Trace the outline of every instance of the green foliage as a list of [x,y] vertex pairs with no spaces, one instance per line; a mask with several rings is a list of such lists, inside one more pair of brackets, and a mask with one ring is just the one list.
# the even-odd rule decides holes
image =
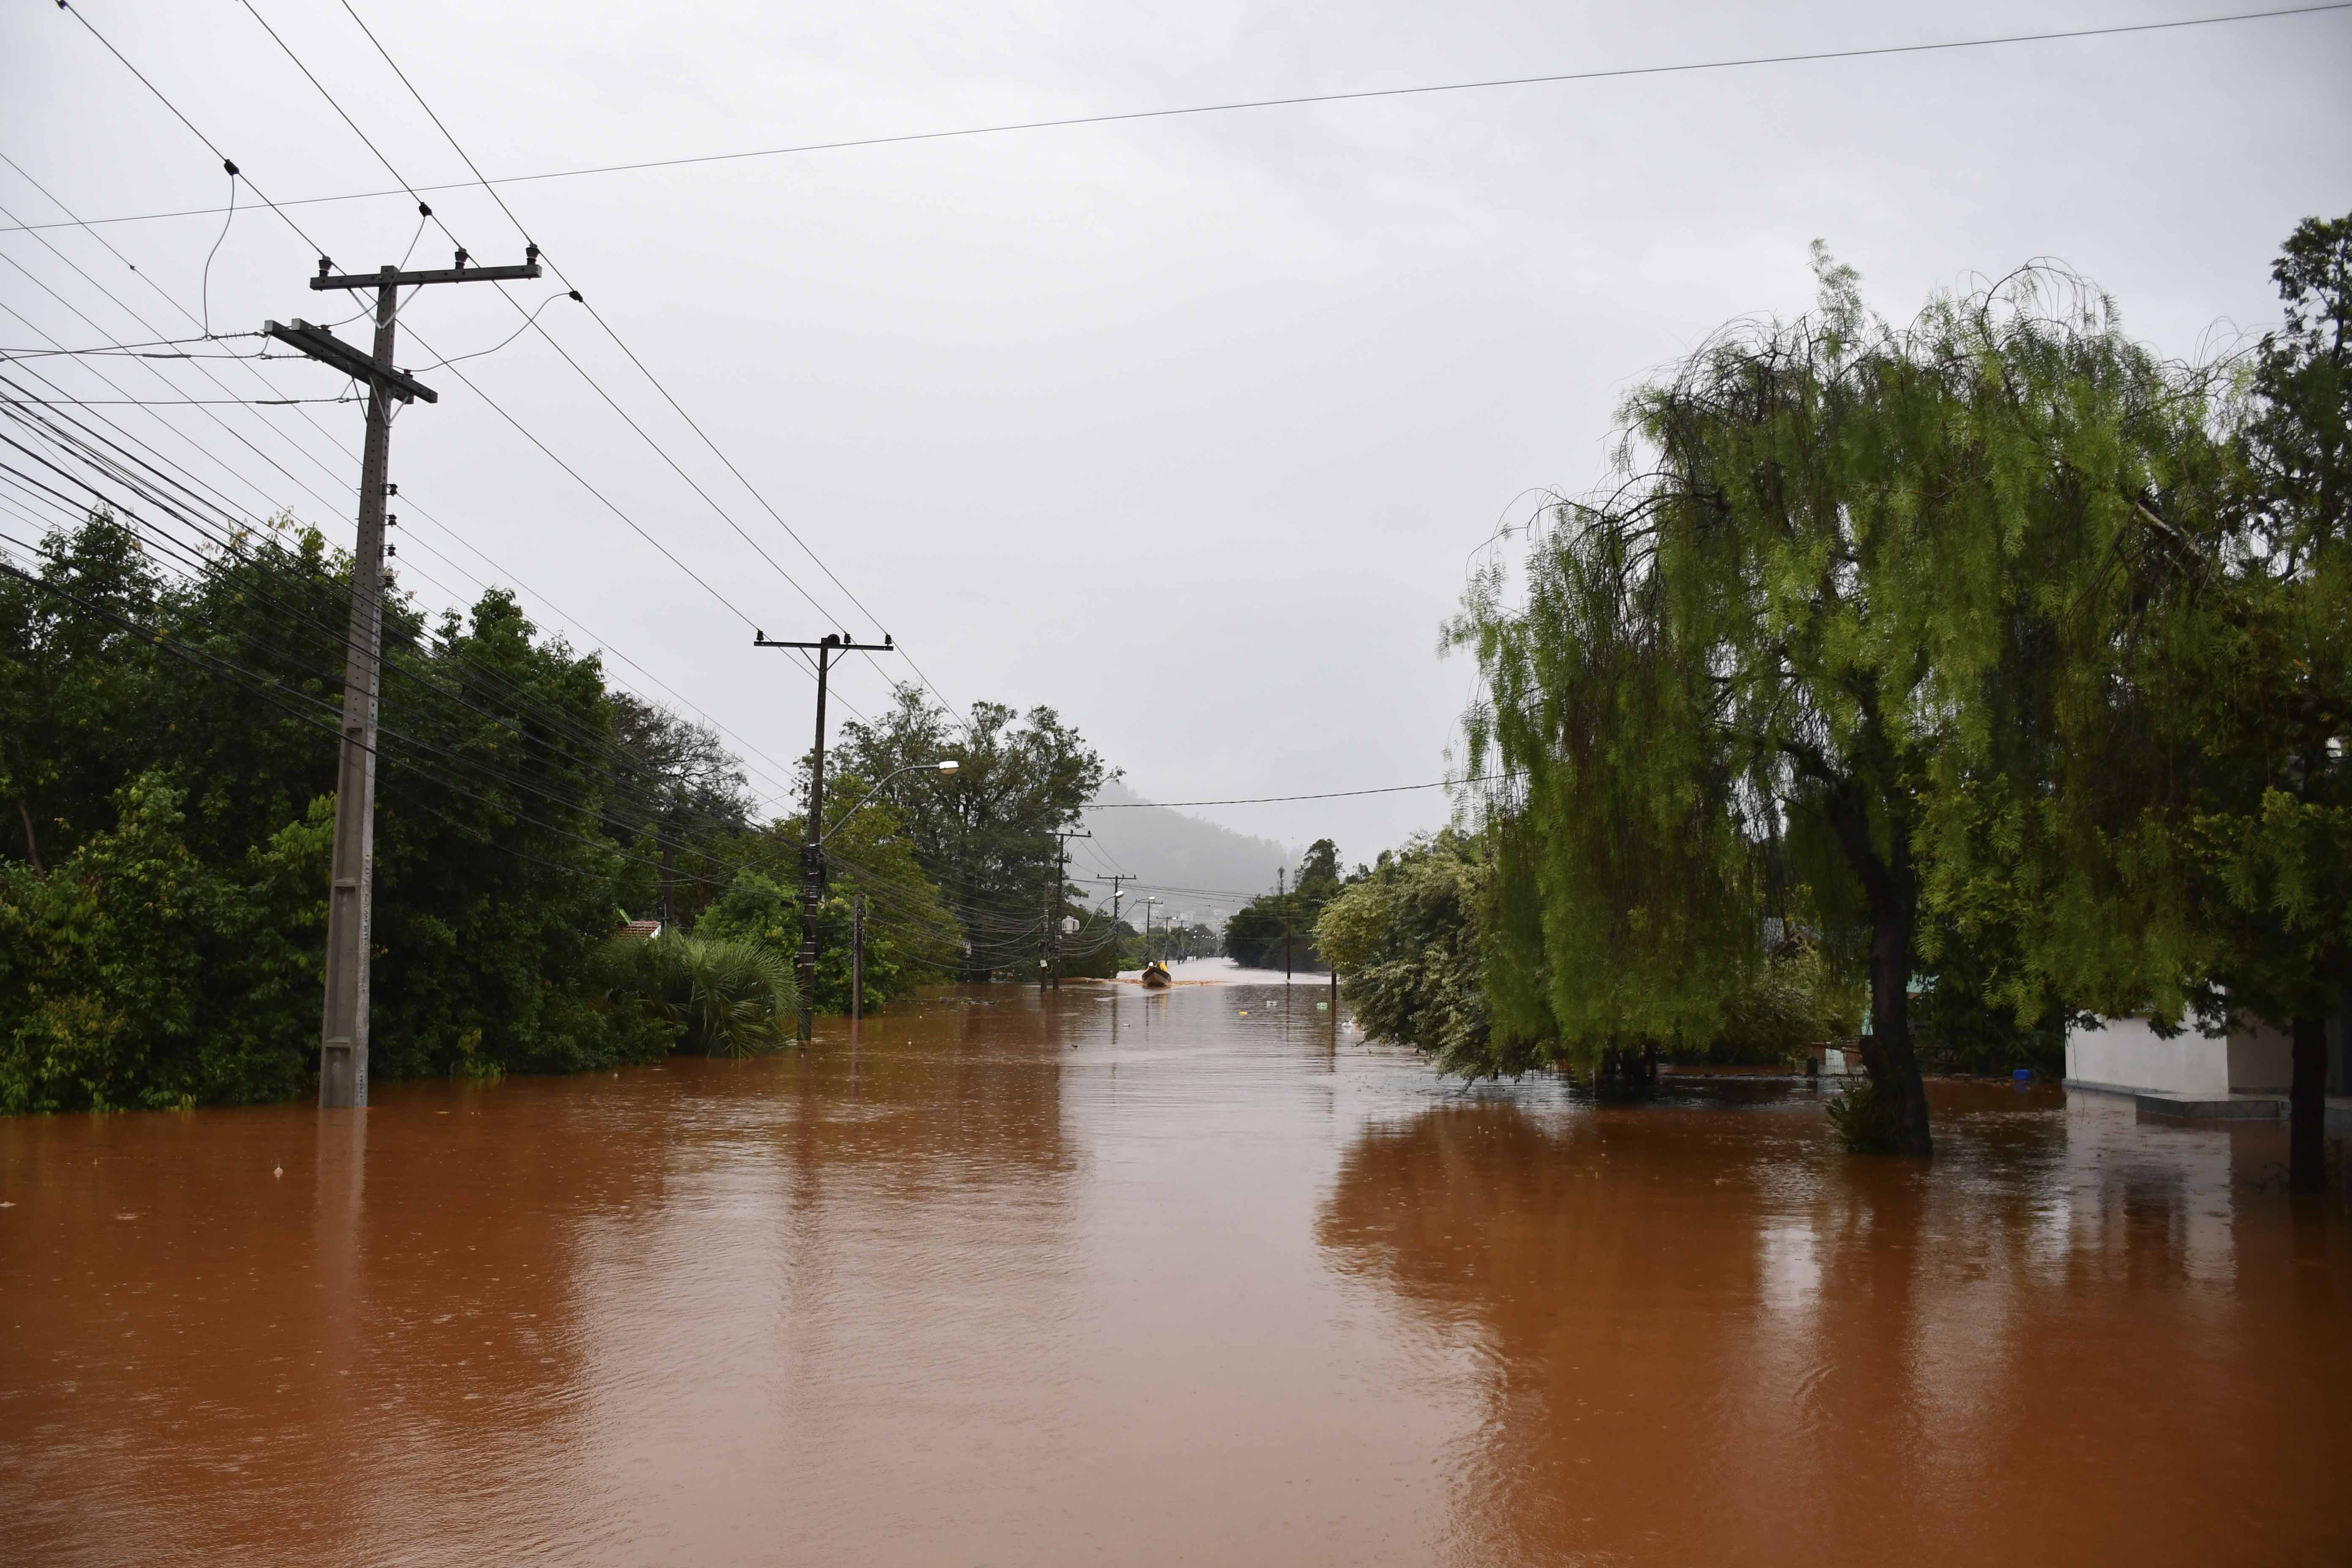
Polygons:
[[1476,843],[1450,830],[1412,842],[1329,900],[1314,928],[1318,947],[1339,966],[1342,990],[1368,1035],[1412,1045],[1432,1054],[1441,1070],[1470,1076],[1523,1069],[1524,1062],[1498,1058],[1493,1050],[1483,977],[1490,958],[1483,936],[1491,868]]
[[1849,1152],[1869,1154],[1904,1152],[1900,1108],[1892,1096],[1868,1079],[1851,1079],[1823,1103],[1825,1110],[1842,1143]]
[[748,867],[739,871],[724,895],[700,915],[695,928],[696,934],[761,944],[784,952],[798,949],[801,910],[793,894],[778,882]]
[[1497,926],[1515,971],[1544,976],[1544,1009],[1571,1052],[1637,1038],[1687,1048],[1720,1037],[1765,961],[1765,916],[1822,931],[1827,954],[1870,974],[1874,1028],[1863,1048],[1874,1081],[1899,1110],[1902,1147],[1924,1153],[1931,1144],[1906,1009],[1910,977],[1937,958],[1923,903],[1964,928],[2021,918],[1998,900],[1997,872],[1937,881],[1949,825],[1927,820],[1933,800],[2015,760],[2009,784],[2029,794],[2064,760],[2049,751],[2050,641],[2123,591],[2114,566],[2147,550],[2151,523],[2201,504],[2219,468],[2198,384],[2121,336],[2105,300],[2062,272],[2031,268],[1976,295],[1936,300],[1907,330],[1869,317],[1852,273],[1816,252],[1822,306],[1811,318],[1730,328],[1626,405],[1617,484],[1591,500],[1561,502],[1529,541],[1524,603],[1507,605],[1499,566],[1478,578],[1453,636],[1479,657],[1488,693],[1468,720],[1474,769],[1522,774],[1523,795],[1496,803],[1512,917]]
[[284,1099],[302,1087],[318,1018],[317,983],[331,812],[313,810],[226,871],[208,867],[190,849],[181,795],[152,771],[118,793],[118,823],[90,835],[47,878],[18,862],[0,860],[0,1111],[164,1107]]
[[2044,698],[2027,725],[2002,725],[1976,693],[1959,710],[1984,742],[1952,774],[1927,826],[1938,869],[1930,895],[1961,925],[2007,930],[2019,956],[1999,989],[2020,1018],[2036,1017],[2053,997],[2100,1014],[2150,1012],[2162,1023],[2230,1007],[2280,1025],[2332,1015],[2352,964],[2352,773],[2343,753],[2352,725],[2352,384],[2345,331],[2352,320],[2352,218],[2302,225],[2275,268],[2287,321],[2252,353],[2236,398],[2219,402],[2184,374],[2178,416],[2201,422],[2179,437],[2175,489],[2140,492],[2067,570],[2049,574],[2036,616],[2020,616],[2010,636],[2035,647]]
[[[855,898],[866,897],[865,998],[870,1011],[950,973],[961,959],[961,934],[917,854],[899,811],[856,773],[835,773],[827,791],[824,848],[828,877],[816,923],[818,957],[814,994],[815,1011],[844,1016],[849,1011],[851,930]],[[769,942],[793,961],[800,943],[800,860],[805,818],[785,818],[733,847],[745,868],[722,900],[692,928],[698,935],[719,935]]]
[[[101,512],[45,540],[37,574],[0,574],[0,886],[9,933],[0,958],[0,1104],[16,1110],[262,1100],[302,1093],[316,1066],[323,917],[349,573],[315,533],[242,538],[186,577],[154,571],[132,530]],[[383,601],[383,733],[378,770],[370,1068],[375,1076],[571,1069],[641,1058],[661,1047],[641,1015],[601,1001],[593,969],[617,906],[644,910],[662,897],[650,860],[666,854],[682,868],[744,831],[738,775],[706,734],[606,690],[598,662],[542,637],[500,592],[428,628],[395,590]]]
[[[911,850],[913,863],[954,913],[970,952],[957,961],[966,979],[984,979],[1000,969],[1023,979],[1034,978],[1046,890],[1061,875],[1054,830],[1075,826],[1084,805],[1116,772],[1050,707],[1038,706],[1023,715],[1002,704],[980,701],[962,723],[913,687],[900,687],[892,706],[871,722],[845,723],[836,755],[842,773],[878,782]],[[958,772],[942,775],[931,764],[947,758],[959,762]]]
[[608,1003],[635,1004],[656,1027],[672,1031],[681,1047],[707,1055],[744,1058],[775,1049],[794,1037],[798,1005],[789,963],[774,947],[760,942],[667,934],[646,940],[625,933],[607,939],[600,951],[597,968]]
[[1794,938],[1777,944],[1738,991],[1726,1000],[1722,1029],[1705,1047],[1712,1055],[1753,1061],[1787,1059],[1807,1046],[1855,1036],[1868,1004],[1867,993],[1841,970],[1817,942]]
[[1321,969],[1327,965],[1312,936],[1324,908],[1344,885],[1336,844],[1327,837],[1311,844],[1286,889],[1253,899],[1227,921],[1223,935],[1223,950],[1242,966],[1256,968],[1284,968],[1286,949],[1291,968]]

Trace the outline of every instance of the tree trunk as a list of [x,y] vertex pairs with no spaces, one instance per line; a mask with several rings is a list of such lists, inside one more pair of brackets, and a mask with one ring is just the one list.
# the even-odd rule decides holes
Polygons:
[[26,835],[29,861],[37,876],[45,877],[46,873],[38,850],[33,822],[23,800],[19,798],[16,802]]
[[1864,889],[1874,925],[1870,957],[1873,1032],[1859,1042],[1873,1090],[1892,1102],[1897,1114],[1894,1152],[1925,1157],[1933,1154],[1927,1104],[1908,1021],[1907,999],[1912,961],[1914,901],[1906,868],[1890,866],[1874,843],[1866,808],[1851,790],[1834,799],[1831,810],[1841,847]]
[[2315,1016],[2296,1016],[2292,1019],[2292,1071],[2289,1114],[2289,1190],[2295,1192],[2317,1192],[2325,1189],[2325,1120],[2327,1066],[2325,1020]]

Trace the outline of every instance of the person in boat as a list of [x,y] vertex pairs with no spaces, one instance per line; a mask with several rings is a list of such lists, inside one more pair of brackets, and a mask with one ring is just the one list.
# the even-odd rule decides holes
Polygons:
[[1140,984],[1147,988],[1160,988],[1169,986],[1172,982],[1172,978],[1164,963],[1153,959],[1144,966],[1139,976]]

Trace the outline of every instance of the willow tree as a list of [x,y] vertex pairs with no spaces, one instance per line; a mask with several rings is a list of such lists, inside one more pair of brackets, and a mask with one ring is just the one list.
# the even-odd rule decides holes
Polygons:
[[1870,1084],[1851,1134],[1874,1146],[1926,1155],[1933,1145],[1909,1017],[1909,987],[1923,970],[1921,831],[1936,781],[1999,763],[2048,703],[2041,629],[2116,591],[2105,564],[2161,519],[2166,496],[2210,447],[2203,408],[2176,374],[2121,337],[2105,300],[2061,271],[2032,268],[1972,295],[1941,297],[1905,329],[1866,313],[1854,274],[1815,247],[1820,307],[1807,318],[1731,326],[1623,405],[1612,488],[1553,506],[1531,531],[1518,603],[1499,566],[1475,578],[1452,637],[1477,652],[1486,691],[1466,719],[1474,771],[1517,775],[1497,823],[1496,1025],[1500,1037],[1538,1036],[1571,1059],[1643,1041],[1701,1047],[1724,1032],[1726,1001],[1752,985],[1772,935],[1808,927],[1868,977],[1871,1024],[1860,1045]]
[[1930,809],[1931,898],[1961,918],[2007,922],[2025,960],[2008,981],[2011,1001],[2051,988],[2099,1013],[2147,1012],[2163,1026],[2265,1021],[2292,1037],[2290,1180],[2300,1190],[2323,1185],[2326,1030],[2352,975],[2352,217],[2301,225],[2273,268],[2287,319],[2234,365],[2236,395],[2218,405],[2196,398],[2227,445],[2184,446],[2173,491],[2134,496],[2132,521],[2095,571],[2053,596],[2033,638],[2046,669],[2032,725],[1982,725],[1997,744],[1976,766],[1950,769]]

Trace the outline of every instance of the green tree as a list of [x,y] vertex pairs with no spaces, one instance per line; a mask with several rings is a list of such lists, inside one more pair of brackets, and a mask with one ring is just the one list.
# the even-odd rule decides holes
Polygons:
[[2244,366],[2241,395],[2224,407],[2183,395],[2183,410],[2207,414],[2218,439],[2181,450],[2221,450],[2231,460],[2199,488],[2139,495],[2098,544],[2105,552],[2047,578],[2041,617],[2021,622],[2015,635],[2035,647],[2048,697],[2027,727],[1984,719],[1982,699],[1961,711],[1991,743],[1941,793],[1929,826],[1940,868],[1932,895],[1957,917],[2013,929],[2021,957],[2009,985],[2021,1013],[2046,993],[2104,1014],[2148,1013],[2162,1026],[2263,1019],[2293,1038],[2290,1184],[2305,1191],[2324,1184],[2325,1029],[2352,971],[2352,766],[2343,755],[2352,726],[2352,526],[2347,520],[2352,394],[2345,332],[2352,313],[2352,218],[2301,225],[2273,271],[2287,311]]
[[286,1099],[303,1085],[307,1059],[288,1042],[315,1034],[331,811],[316,811],[277,833],[226,871],[206,866],[189,847],[182,795],[152,772],[118,792],[116,824],[91,834],[46,877],[23,861],[0,861],[0,1110],[10,1112],[166,1107]]
[[1228,919],[1223,931],[1223,950],[1241,965],[1256,968],[1289,967],[1320,969],[1328,963],[1313,938],[1321,911],[1344,884],[1339,852],[1333,840],[1325,837],[1312,843],[1284,889],[1256,897]]
[[1517,773],[1523,794],[1503,803],[1500,936],[1509,974],[1541,976],[1541,1017],[1517,1005],[1497,1011],[1514,1035],[1551,1033],[1570,1055],[1632,1040],[1703,1047],[1764,960],[1766,915],[1824,931],[1832,952],[1867,970],[1872,1007],[1861,1050],[1893,1149],[1925,1155],[1933,1146],[1907,1004],[1911,979],[1924,967],[1922,831],[1929,790],[2032,728],[2049,687],[2035,645],[2018,635],[2063,611],[2057,595],[2206,480],[2210,448],[2196,389],[2116,331],[2106,301],[2063,273],[2031,268],[1978,294],[1937,300],[1906,330],[1865,312],[1854,276],[1816,247],[1821,307],[1811,318],[1730,328],[1626,405],[1617,483],[1591,500],[1560,503],[1529,542],[1524,605],[1507,605],[1499,567],[1478,577],[1453,635],[1478,655],[1488,689],[1468,721],[1474,770]]
[[1376,869],[1337,892],[1323,908],[1313,930],[1317,947],[1339,968],[1341,988],[1368,1035],[1414,1046],[1433,1055],[1440,1069],[1470,1076],[1523,1070],[1533,1063],[1525,1058],[1498,1060],[1493,1052],[1484,981],[1490,957],[1487,919],[1492,866],[1477,842],[1448,829],[1381,857]]
[[[315,968],[271,968],[267,983],[225,952],[315,952],[326,894],[323,861],[307,888],[275,870],[331,808],[349,571],[315,533],[278,530],[231,537],[184,571],[160,571],[137,530],[101,511],[42,541],[38,571],[0,567],[0,860],[16,934],[0,997],[0,1041],[16,1041],[2,1100],[18,1107],[251,1099],[298,1091],[315,1063],[319,1002]],[[379,756],[372,1069],[380,1075],[572,1069],[653,1049],[639,1020],[600,1001],[594,964],[617,906],[643,908],[659,898],[652,861],[665,833],[700,852],[743,831],[732,763],[698,731],[667,749],[627,746],[626,723],[672,736],[692,730],[608,691],[598,661],[539,635],[509,595],[495,592],[429,628],[395,590],[383,601],[384,727]],[[152,885],[154,907],[185,910],[182,923],[144,931],[119,890]],[[185,1028],[212,1042],[183,1050]]]
[[[1082,808],[1116,773],[1053,709],[1038,705],[1024,715],[1004,705],[982,700],[961,723],[915,688],[901,686],[891,706],[873,721],[845,723],[837,753],[842,771],[878,781],[925,875],[939,888],[961,924],[970,951],[961,966],[967,978],[981,979],[1001,968],[1033,976],[1050,887],[1061,874],[1054,830],[1075,826]],[[931,764],[948,758],[960,763],[953,774],[941,774]]]
[[[845,1015],[849,1009],[853,900],[867,898],[864,994],[868,1011],[950,973],[961,958],[961,932],[917,858],[896,809],[856,773],[838,773],[828,791],[824,845],[828,879],[816,922],[815,1012]],[[793,959],[799,950],[802,915],[800,860],[804,818],[787,818],[737,842],[732,852],[743,866],[724,895],[696,921],[694,933],[761,942]]]

